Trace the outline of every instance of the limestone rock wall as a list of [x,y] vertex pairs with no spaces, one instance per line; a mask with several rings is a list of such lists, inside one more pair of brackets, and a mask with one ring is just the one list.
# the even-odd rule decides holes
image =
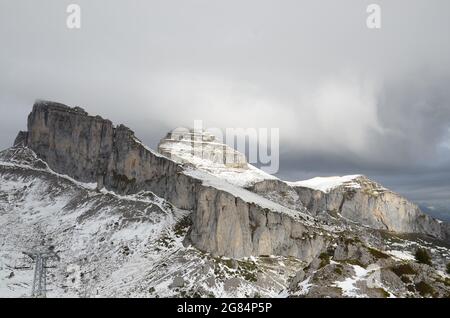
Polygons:
[[[254,185],[250,190],[275,200],[279,203],[287,206],[304,205],[309,212],[314,215],[325,210],[335,216],[339,214],[343,217],[375,229],[379,229],[402,233],[420,233],[446,240],[450,239],[447,223],[442,223],[423,213],[418,207],[401,196],[386,189],[365,177],[361,177],[356,180],[360,186],[359,188],[352,188],[341,186],[326,192],[299,186],[291,186],[278,180],[266,180]],[[278,191],[284,194],[292,191],[296,191],[298,203],[288,200],[294,196],[273,195]]]
[[115,128],[111,122],[100,117],[89,116],[84,110],[46,101],[37,101],[28,119],[28,132],[20,134],[20,138],[26,137],[26,146],[30,148],[56,172],[68,175],[82,182],[97,182],[108,189],[121,193],[133,193],[145,190],[149,190],[171,202],[176,207],[193,211],[193,222],[188,238],[192,244],[201,250],[217,255],[239,258],[254,255],[290,255],[309,261],[319,254],[326,246],[327,242],[323,237],[314,235],[313,231],[284,213],[270,211],[233,195],[225,191],[203,185],[202,181],[185,174],[181,165],[145,147],[134,135],[130,129],[121,125]]
[[218,255],[230,255],[237,258],[252,255],[273,255],[292,256],[309,262],[326,248],[329,242],[325,236],[317,235],[317,229],[307,226],[282,213],[277,213],[235,197],[228,193],[211,187],[204,187],[199,190],[198,204],[194,217],[190,237],[195,242],[197,247],[203,250],[213,251]]
[[378,187],[372,182],[366,178],[362,177],[359,181],[362,187],[356,189],[341,187],[334,189],[327,193],[300,187],[295,189],[311,211],[317,211],[324,210],[339,213],[344,217],[351,220],[376,229],[381,229],[401,233],[420,233],[429,235],[443,239],[447,239],[447,234],[443,226],[436,220],[425,214],[415,205],[401,196],[386,189]]
[[96,182],[97,174],[106,172],[110,156],[113,150],[114,128],[112,123],[99,117],[86,116],[84,111],[68,107],[62,104],[40,101],[35,103],[33,109],[28,118],[28,124],[27,145],[33,150],[57,172],[64,173],[83,182]]

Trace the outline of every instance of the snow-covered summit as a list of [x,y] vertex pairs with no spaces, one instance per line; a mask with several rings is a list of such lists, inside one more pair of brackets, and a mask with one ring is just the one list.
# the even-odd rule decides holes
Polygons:
[[198,166],[213,166],[231,168],[240,168],[245,169],[247,166],[245,155],[218,141],[215,136],[205,131],[184,130],[169,132],[160,142],[158,148],[160,153],[181,163],[189,163]]
[[275,179],[277,178],[253,166],[247,162],[245,155],[225,144],[217,140],[215,136],[205,131],[197,132],[199,131],[188,130],[190,131],[183,131],[168,133],[166,137],[161,140],[158,146],[158,151],[163,155],[177,162],[188,165],[192,165],[196,168],[207,172],[234,185],[241,187],[246,187],[258,182],[269,179]]

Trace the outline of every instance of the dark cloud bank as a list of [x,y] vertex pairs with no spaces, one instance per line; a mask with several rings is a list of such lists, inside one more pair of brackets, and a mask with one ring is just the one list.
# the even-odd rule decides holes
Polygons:
[[[3,0],[0,4],[0,148],[9,147],[18,130],[25,128],[27,115],[35,98],[42,98],[85,107],[91,113],[103,116],[132,127],[143,140],[153,148],[168,129],[182,125],[191,126],[195,119],[201,119],[208,127],[279,127],[281,159],[279,176],[290,181],[320,175],[365,174],[418,203],[433,215],[450,220],[450,26],[450,4],[447,0],[417,1],[396,0],[362,1],[273,1],[256,0],[232,1],[96,1],[78,0],[83,12],[81,30],[68,30],[65,25],[67,1]],[[370,30],[365,27],[366,6],[374,1],[382,7],[382,29]]]

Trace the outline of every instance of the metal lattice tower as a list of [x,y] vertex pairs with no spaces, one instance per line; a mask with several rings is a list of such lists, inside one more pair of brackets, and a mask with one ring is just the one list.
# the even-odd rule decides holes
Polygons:
[[59,261],[60,259],[58,255],[50,248],[40,246],[35,248],[30,252],[22,252],[26,255],[33,259],[35,263],[35,268],[32,289],[32,297],[38,297],[45,298],[47,289],[46,288],[46,277],[47,267],[47,260],[51,259]]

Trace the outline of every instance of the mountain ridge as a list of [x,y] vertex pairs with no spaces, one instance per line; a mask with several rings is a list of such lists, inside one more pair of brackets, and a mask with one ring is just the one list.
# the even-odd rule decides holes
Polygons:
[[[2,245],[14,250],[13,254],[0,254],[0,271],[13,267],[1,265],[17,256],[17,246],[37,244],[41,241],[53,241],[65,260],[52,282],[59,285],[56,295],[67,294],[149,296],[204,295],[256,296],[259,292],[267,296],[349,297],[420,296],[419,287],[408,287],[396,273],[396,267],[405,262],[415,270],[414,283],[432,284],[436,298],[447,294],[445,267],[450,253],[442,240],[447,241],[448,224],[439,222],[425,215],[406,200],[363,176],[347,178],[326,192],[293,184],[271,176],[266,178],[237,155],[239,164],[211,166],[205,161],[174,153],[167,147],[163,155],[145,146],[130,129],[99,117],[89,116],[85,110],[38,100],[28,118],[28,131],[19,133],[13,147],[0,153],[0,213],[5,216],[3,225],[17,229],[17,235],[3,233]],[[414,247],[430,248],[433,266],[412,263]],[[8,279],[0,280],[0,289],[24,291],[24,276],[19,275],[16,282],[8,284]],[[75,284],[62,284],[63,277],[73,275],[73,268],[83,268],[93,275],[78,270]],[[210,148],[219,152],[219,156],[203,151],[201,156],[214,161],[221,157],[220,144]],[[97,265],[107,263],[105,270],[95,270],[83,261],[84,256]],[[402,238],[401,233],[416,233],[418,237]],[[122,287],[116,292],[107,287],[109,283]],[[122,237],[123,244],[116,248],[115,237]],[[81,232],[80,237],[76,231],[63,232],[73,226]],[[167,278],[162,264],[174,275]],[[143,265],[158,269],[152,274]],[[84,250],[88,245],[95,253]],[[351,280],[351,289],[346,283]]]

